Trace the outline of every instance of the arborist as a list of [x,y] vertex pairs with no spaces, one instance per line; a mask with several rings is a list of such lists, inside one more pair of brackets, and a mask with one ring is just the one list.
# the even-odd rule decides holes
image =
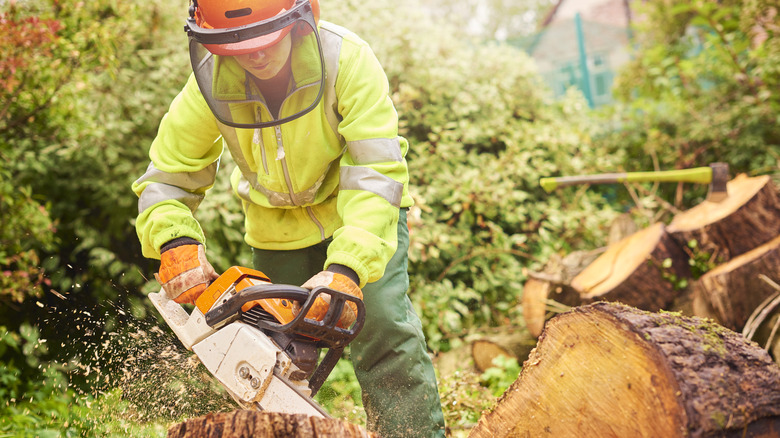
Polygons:
[[245,217],[245,240],[252,248],[254,265],[275,283],[300,284],[309,289],[324,285],[346,293],[361,289],[367,312],[363,329],[350,346],[350,356],[362,391],[368,429],[387,437],[444,436],[444,422],[432,363],[427,353],[421,323],[409,299],[407,209],[414,203],[408,191],[407,140],[398,135],[398,116],[390,98],[387,76],[368,44],[346,28],[319,20],[318,0],[192,0],[186,27],[193,72],[163,118],[149,153],[151,162],[146,172],[131,186],[140,199],[136,227],[145,257],[161,259],[158,278],[167,294],[180,303],[192,303],[217,275],[206,258],[205,235],[193,213],[214,183],[221,154],[226,147],[237,165],[230,178],[234,194],[241,200]]

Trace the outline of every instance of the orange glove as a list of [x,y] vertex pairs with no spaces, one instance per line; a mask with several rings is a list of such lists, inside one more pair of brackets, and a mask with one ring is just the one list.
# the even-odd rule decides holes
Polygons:
[[206,258],[204,246],[191,239],[185,239],[183,244],[176,245],[166,244],[161,256],[161,265],[159,271],[155,276],[170,299],[181,304],[193,304],[211,282],[219,276]]
[[[322,286],[357,297],[362,300],[363,296],[362,291],[356,283],[346,275],[329,271],[321,271],[301,286],[310,290]],[[324,318],[328,310],[331,296],[323,293],[319,295],[307,314],[307,318],[314,319],[320,321]],[[355,303],[347,301],[337,325],[342,328],[348,328],[355,322],[357,315],[357,307]]]

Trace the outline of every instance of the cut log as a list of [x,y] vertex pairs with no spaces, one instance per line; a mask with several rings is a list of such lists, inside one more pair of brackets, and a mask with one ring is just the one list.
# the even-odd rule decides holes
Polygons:
[[574,278],[571,285],[580,295],[584,304],[600,300],[624,303],[644,310],[655,311],[667,308],[678,296],[681,288],[677,283],[690,276],[688,257],[674,240],[666,233],[664,225],[659,222],[624,239],[608,247],[606,251]]
[[546,320],[555,314],[555,310],[552,306],[553,302],[562,304],[569,307],[577,306],[581,303],[580,294],[568,284],[564,284],[548,279],[537,277],[531,274],[524,285],[522,298],[523,314],[527,326],[530,333],[536,338],[541,334]]
[[780,195],[777,188],[773,185],[769,176],[751,177],[741,174],[727,183],[728,197],[720,202],[705,201],[694,207],[675,216],[667,228],[667,232],[684,247],[692,240],[696,241],[698,250],[710,254],[713,260],[724,262],[749,251],[767,242],[780,234]]
[[524,284],[522,295],[522,306],[523,316],[529,331],[534,337],[538,337],[542,332],[547,316],[547,300],[553,285],[551,281],[529,277]]
[[[534,337],[538,337],[541,333],[546,320],[563,309],[581,304],[580,294],[571,287],[571,281],[606,249],[601,248],[590,251],[576,251],[563,257],[554,254],[546,264],[541,272],[530,272],[523,288],[522,301],[523,315],[529,330]],[[555,303],[563,304],[559,306]]]
[[780,436],[780,367],[772,361],[767,352],[738,334],[708,320],[671,313],[652,313],[615,303],[603,302],[579,307],[551,319],[517,379],[470,433],[469,438],[558,436],[585,437],[641,437]]
[[263,438],[328,437],[336,438],[345,437],[377,437],[377,435],[369,432],[358,426],[341,420],[312,417],[302,414],[287,414],[246,410],[237,410],[232,412],[209,414],[182,422],[169,428],[167,438]]
[[488,335],[472,341],[471,346],[471,355],[476,368],[480,372],[484,372],[489,368],[495,366],[492,361],[499,356],[505,356],[509,358],[517,359],[521,363],[526,360],[530,352],[536,346],[536,338],[531,335],[528,331],[522,330],[516,330]]
[[450,375],[460,371],[466,371],[480,373],[493,366],[493,359],[501,355],[517,359],[520,364],[526,360],[530,352],[536,344],[536,337],[531,335],[525,326],[503,326],[501,327],[485,329],[474,332],[459,338],[458,346],[447,352],[439,352],[435,358],[435,364],[438,371],[443,375]]
[[700,299],[711,307],[714,311],[718,322],[731,329],[741,331],[749,317],[755,308],[776,291],[769,283],[760,279],[761,274],[765,275],[776,283],[780,283],[780,235],[772,240],[748,252],[738,256],[708,272],[695,282],[693,287],[696,300]]

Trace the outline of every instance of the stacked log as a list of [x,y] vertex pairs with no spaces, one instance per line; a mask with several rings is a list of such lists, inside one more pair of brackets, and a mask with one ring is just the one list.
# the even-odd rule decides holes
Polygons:
[[[740,331],[753,309],[770,293],[765,284],[759,281],[757,275],[763,274],[780,284],[780,261],[777,255],[780,235],[780,192],[768,176],[750,177],[742,174],[727,183],[728,197],[718,202],[707,200],[688,210],[677,214],[667,226],[657,223],[610,244],[602,254],[585,267],[568,283],[561,284],[548,280],[555,277],[555,272],[544,272],[542,277],[530,275],[524,288],[523,309],[531,333],[538,336],[549,313],[541,315],[543,304],[556,290],[572,305],[592,303],[598,301],[621,302],[647,311],[670,310],[684,310],[687,314],[713,318],[732,329]],[[702,263],[710,271],[697,280],[689,266],[702,270]]]
[[506,391],[493,410],[483,416],[468,437],[574,436],[618,437],[780,436],[780,368],[772,361],[767,352],[739,335],[708,320],[671,313],[652,313],[619,304],[602,302],[576,308],[549,320],[536,348],[525,363],[520,376]]
[[521,363],[526,360],[529,354],[536,344],[536,339],[524,330],[510,329],[504,331],[482,336],[472,341],[470,345],[471,349],[471,354],[476,370],[481,373],[486,371],[487,369],[495,366],[494,361],[497,357],[502,356],[512,359],[516,359]]
[[764,275],[778,277],[780,264],[780,235],[766,243],[752,250],[738,256],[708,272],[699,279],[694,285],[694,296],[696,301],[705,303],[708,307],[714,311],[715,319],[721,324],[734,330],[740,330],[744,326],[754,309],[776,292],[770,283],[762,280],[760,276]]
[[720,202],[705,201],[690,209],[676,215],[666,229],[670,234],[683,248],[691,241],[696,241],[700,250],[712,255],[713,260],[727,261],[734,257],[749,251],[767,242],[780,234],[780,194],[768,176],[751,177],[741,174],[727,183],[728,197]]
[[679,296],[679,288],[675,283],[690,276],[687,256],[665,230],[665,226],[659,222],[643,230],[639,231],[608,247],[606,251],[572,280],[572,287],[579,293],[584,304],[602,300],[626,303],[644,310],[655,311],[667,308]]

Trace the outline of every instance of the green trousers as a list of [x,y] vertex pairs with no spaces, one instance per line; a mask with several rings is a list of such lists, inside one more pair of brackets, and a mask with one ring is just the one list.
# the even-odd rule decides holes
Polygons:
[[[368,284],[363,288],[366,317],[363,329],[349,347],[357,379],[361,386],[368,428],[384,438],[401,437],[445,437],[444,422],[433,366],[427,351],[420,321],[407,295],[409,285],[408,268],[408,253],[409,237],[406,219],[406,209],[401,209],[399,217],[397,250],[387,267],[384,276],[376,282]],[[265,273],[273,282],[299,285],[323,269],[329,239],[317,245],[299,250],[279,251],[253,249],[253,263],[255,268]]]

